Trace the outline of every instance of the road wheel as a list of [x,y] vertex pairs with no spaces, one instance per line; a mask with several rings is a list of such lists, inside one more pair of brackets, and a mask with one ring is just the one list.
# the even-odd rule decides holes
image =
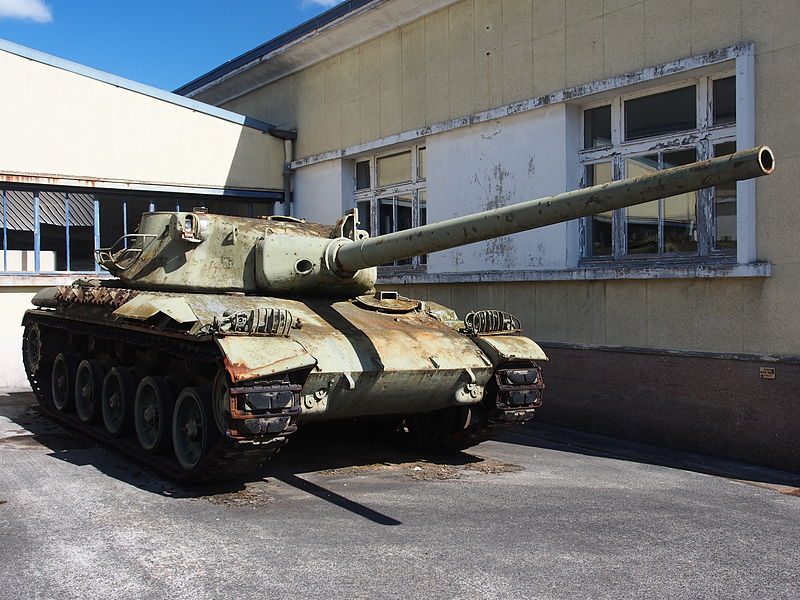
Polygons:
[[81,421],[85,423],[94,423],[100,418],[100,398],[103,386],[104,370],[102,362],[92,359],[80,361],[75,376],[75,392],[74,396],[76,413]]
[[130,370],[124,367],[113,367],[104,378],[101,395],[102,418],[107,431],[114,437],[120,437],[128,431],[131,425],[134,399],[136,389],[134,380]]
[[173,416],[172,428],[173,446],[178,463],[186,472],[195,470],[218,438],[219,433],[210,409],[210,392],[207,388],[188,387],[183,390],[176,401]]
[[136,433],[140,446],[146,451],[153,454],[159,453],[166,449],[171,439],[171,425],[174,406],[174,396],[170,384],[165,378],[156,376],[148,376],[141,381],[136,391],[134,406],[134,424]]
[[61,353],[56,356],[53,365],[51,379],[51,395],[53,407],[59,412],[64,413],[69,412],[73,409],[74,395],[73,381],[76,373],[75,362],[74,358]]

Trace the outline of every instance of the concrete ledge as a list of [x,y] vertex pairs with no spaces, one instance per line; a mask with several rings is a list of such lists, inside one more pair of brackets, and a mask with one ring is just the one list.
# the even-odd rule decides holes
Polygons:
[[433,273],[419,271],[415,272],[379,272],[378,285],[469,283],[488,282],[542,281],[632,279],[664,279],[734,277],[769,277],[771,273],[771,262],[761,262],[746,264],[738,264],[729,262],[711,263],[677,264],[669,265],[663,263],[658,265],[649,264],[635,265],[628,264],[618,265],[603,264],[595,266],[572,269],[511,271],[506,270],[498,271]]
[[93,272],[91,273],[51,274],[0,274],[0,288],[16,287],[35,288],[42,288],[50,286],[70,285],[76,280],[80,278],[90,279],[99,278],[104,275]]
[[[738,460],[800,474],[800,454],[795,449],[800,435],[800,407],[795,399],[800,385],[800,362],[794,357],[771,357],[671,352],[644,352],[631,349],[603,349],[557,345],[542,343],[551,360],[543,367],[547,386],[544,405],[538,414],[543,422],[637,442],[664,446],[678,450]],[[762,379],[761,366],[774,369],[774,379]]]

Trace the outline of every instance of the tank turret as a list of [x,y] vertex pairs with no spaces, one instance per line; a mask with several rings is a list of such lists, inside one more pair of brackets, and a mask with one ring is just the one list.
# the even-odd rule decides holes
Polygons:
[[358,214],[352,210],[331,227],[288,217],[251,219],[209,214],[204,210],[144,213],[138,231],[122,238],[115,247],[96,250],[97,261],[119,279],[91,280],[40,290],[23,320],[23,363],[43,412],[174,477],[202,480],[224,478],[254,470],[282,447],[297,428],[310,421],[377,420],[390,431],[425,447],[466,448],[531,418],[541,404],[544,387],[541,364],[548,357],[533,340],[522,335],[522,321],[491,306],[462,315],[433,302],[400,297],[396,292],[367,293],[376,285],[377,265],[772,172],[775,158],[764,146],[715,159],[371,238],[358,228]]
[[378,265],[646,202],[699,189],[767,174],[774,169],[774,156],[768,147],[762,146],[725,156],[627,179],[581,189],[371,238],[359,228],[356,210],[344,215],[334,227],[313,224],[289,217],[272,217],[260,220],[206,214],[201,208],[188,213],[144,213],[138,233],[122,238],[115,247],[96,251],[99,264],[133,288],[217,292],[236,291],[277,295],[314,295],[353,297],[371,290],[376,281]]

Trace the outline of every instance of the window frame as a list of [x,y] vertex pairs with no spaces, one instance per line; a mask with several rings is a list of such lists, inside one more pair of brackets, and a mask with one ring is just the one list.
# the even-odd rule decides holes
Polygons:
[[[699,74],[663,85],[654,85],[644,90],[625,92],[581,105],[580,116],[578,161],[580,187],[587,187],[587,167],[594,164],[611,162],[612,181],[625,178],[625,160],[657,153],[661,162],[661,153],[682,150],[696,149],[697,161],[712,157],[715,145],[731,141],[741,150],[740,122],[750,117],[740,109],[741,98],[749,92],[742,89],[741,69],[732,67],[710,73]],[[590,255],[592,216],[579,219],[579,265],[588,266],[610,263],[634,266],[649,261],[689,262],[730,260],[745,253],[739,251],[739,244],[749,240],[737,240],[737,249],[715,249],[714,189],[705,189],[697,192],[696,218],[697,222],[697,252],[663,252],[660,240],[658,253],[628,254],[626,225],[628,211],[624,208],[613,211],[611,228],[612,250],[611,255]],[[629,100],[694,85],[696,90],[696,128],[630,140],[624,140],[625,124],[624,103]],[[736,88],[736,122],[716,125],[713,121],[713,81],[735,76]],[[583,149],[585,137],[585,111],[611,105],[611,144]],[[747,200],[740,188],[737,194],[737,226],[744,212],[738,207]],[[662,198],[659,202],[659,232],[662,228]]]
[[[381,201],[403,195],[410,195],[412,199],[411,216],[411,228],[421,225],[420,212],[420,192],[427,192],[427,179],[420,176],[420,150],[427,152],[425,141],[413,145],[401,147],[370,155],[355,157],[353,165],[353,206],[358,207],[360,203],[369,202],[370,210],[367,217],[359,212],[359,219],[362,226],[366,225],[372,237],[379,235],[379,209]],[[411,151],[411,180],[384,186],[377,185],[378,177],[378,161],[382,158],[406,152]],[[416,271],[425,270],[427,262],[426,255],[411,258],[407,265],[396,262],[392,265],[382,265],[379,269],[394,272],[412,270]],[[357,189],[356,172],[358,164],[369,161],[369,171],[370,183],[369,187]],[[393,208],[393,223],[397,223],[396,204]],[[427,207],[427,196],[424,203]]]

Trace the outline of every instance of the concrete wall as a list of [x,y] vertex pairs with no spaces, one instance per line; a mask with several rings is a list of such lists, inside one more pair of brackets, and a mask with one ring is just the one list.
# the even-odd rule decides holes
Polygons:
[[31,299],[39,288],[19,287],[5,287],[0,294],[0,313],[3,317],[0,321],[0,364],[2,368],[0,372],[0,388],[5,390],[14,389],[25,389],[29,387],[22,363],[21,347],[22,343],[22,332],[21,321],[24,311],[32,307]]
[[[569,157],[566,132],[570,130],[566,104],[562,104],[523,115],[513,116],[428,137],[426,141],[427,151],[427,187],[429,198],[428,219],[433,222],[513,204],[563,191],[570,176],[566,166],[573,163]],[[566,269],[574,256],[568,256],[568,224],[564,223],[429,255],[428,273],[470,272],[492,270]]]
[[6,84],[0,98],[0,119],[4,144],[0,144],[0,169],[5,173],[76,178],[133,181],[155,184],[218,188],[231,187],[282,190],[283,142],[263,132],[120,87],[0,50],[0,71]]

